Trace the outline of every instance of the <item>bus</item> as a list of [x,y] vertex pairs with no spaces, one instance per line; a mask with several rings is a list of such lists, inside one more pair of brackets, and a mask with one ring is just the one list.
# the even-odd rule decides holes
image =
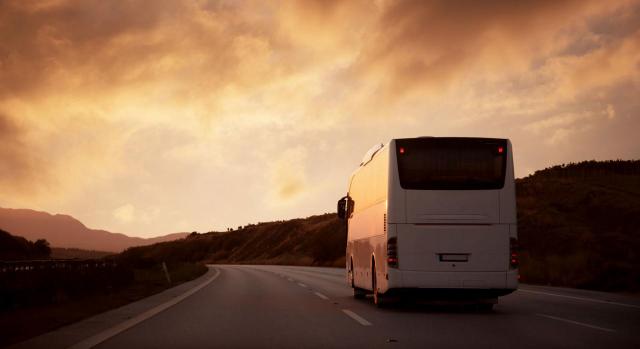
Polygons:
[[420,137],[391,140],[388,144],[379,144],[367,152],[359,166],[350,177],[347,195],[338,201],[338,215],[347,225],[346,269],[347,279],[355,298],[362,298],[372,293],[374,303],[379,306],[402,298],[417,296],[424,300],[472,302],[482,309],[491,310],[499,297],[516,291],[518,284],[517,222],[512,144],[508,139],[448,137]]

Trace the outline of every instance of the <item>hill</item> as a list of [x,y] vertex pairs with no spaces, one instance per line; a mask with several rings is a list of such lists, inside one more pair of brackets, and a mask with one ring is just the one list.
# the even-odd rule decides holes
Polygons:
[[590,161],[579,163],[552,167],[516,181],[518,213],[519,239],[523,248],[522,267],[523,281],[583,288],[610,290],[640,290],[640,161],[609,161],[603,162]]
[[145,261],[149,263],[165,262],[193,262],[226,263],[312,265],[337,266],[344,266],[344,255],[346,243],[346,233],[343,222],[339,220],[335,214],[325,214],[302,219],[254,224],[248,225],[238,230],[230,232],[213,232],[202,234],[192,233],[185,239],[142,247],[131,248],[122,253],[120,257],[126,260]]
[[111,252],[120,252],[129,247],[146,245],[179,239],[187,235],[187,233],[177,233],[149,239],[128,236],[123,234],[109,232],[104,230],[97,230],[88,228],[78,220],[70,216],[58,214],[54,215],[44,212],[25,209],[18,209],[0,208],[0,228],[30,240],[46,239],[52,246],[66,248],[73,248]]
[[51,250],[47,241],[45,240],[39,240],[35,242],[32,242],[24,238],[12,235],[4,230],[0,230],[0,261],[7,260],[45,259],[50,257]]
[[[521,247],[521,274],[523,282],[614,291],[619,290],[640,291],[640,161],[589,161],[576,164],[561,165],[539,171],[528,177],[516,180],[517,192],[519,238]],[[343,266],[346,237],[343,223],[332,213],[307,218],[250,225],[236,231],[221,233],[192,234],[182,240],[128,249],[120,257],[156,263],[160,261],[202,261],[218,263],[244,263]]]

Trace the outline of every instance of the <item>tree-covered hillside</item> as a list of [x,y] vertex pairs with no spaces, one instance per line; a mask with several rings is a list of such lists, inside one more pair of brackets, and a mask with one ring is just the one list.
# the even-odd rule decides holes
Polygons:
[[24,238],[18,236],[14,236],[4,230],[0,230],[0,261],[7,260],[43,259],[50,258],[51,250],[47,241],[42,239],[32,242]]
[[549,168],[517,181],[517,194],[519,237],[523,248],[522,279],[526,282],[608,290],[640,290],[640,161],[609,161],[603,162],[589,161]]
[[121,254],[122,259],[152,263],[159,261],[204,261],[214,263],[243,263],[342,266],[344,262],[344,255],[346,243],[346,233],[343,222],[339,220],[335,214],[326,214],[302,219],[254,224],[229,232],[212,232],[203,234],[193,233],[186,238],[180,240],[141,247],[130,248]]

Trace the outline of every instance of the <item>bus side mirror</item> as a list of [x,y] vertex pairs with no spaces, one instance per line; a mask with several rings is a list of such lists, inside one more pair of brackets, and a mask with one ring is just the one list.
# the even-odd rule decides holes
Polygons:
[[337,206],[337,213],[339,218],[342,219],[347,219],[352,216],[350,215],[353,213],[354,207],[354,202],[351,198],[350,196],[344,196],[338,201]]
[[340,219],[344,219],[346,218],[347,208],[347,196],[343,197],[337,202],[337,214]]

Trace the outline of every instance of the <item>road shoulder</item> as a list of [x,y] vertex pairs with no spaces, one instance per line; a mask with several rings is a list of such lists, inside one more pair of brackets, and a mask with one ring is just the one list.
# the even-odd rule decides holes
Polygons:
[[218,270],[209,265],[209,270],[203,275],[193,280],[181,284],[154,295],[126,305],[97,315],[84,320],[11,346],[10,348],[45,348],[50,349],[67,348],[106,331],[148,312],[173,300],[184,295],[186,293],[204,283],[208,283],[218,272]]

